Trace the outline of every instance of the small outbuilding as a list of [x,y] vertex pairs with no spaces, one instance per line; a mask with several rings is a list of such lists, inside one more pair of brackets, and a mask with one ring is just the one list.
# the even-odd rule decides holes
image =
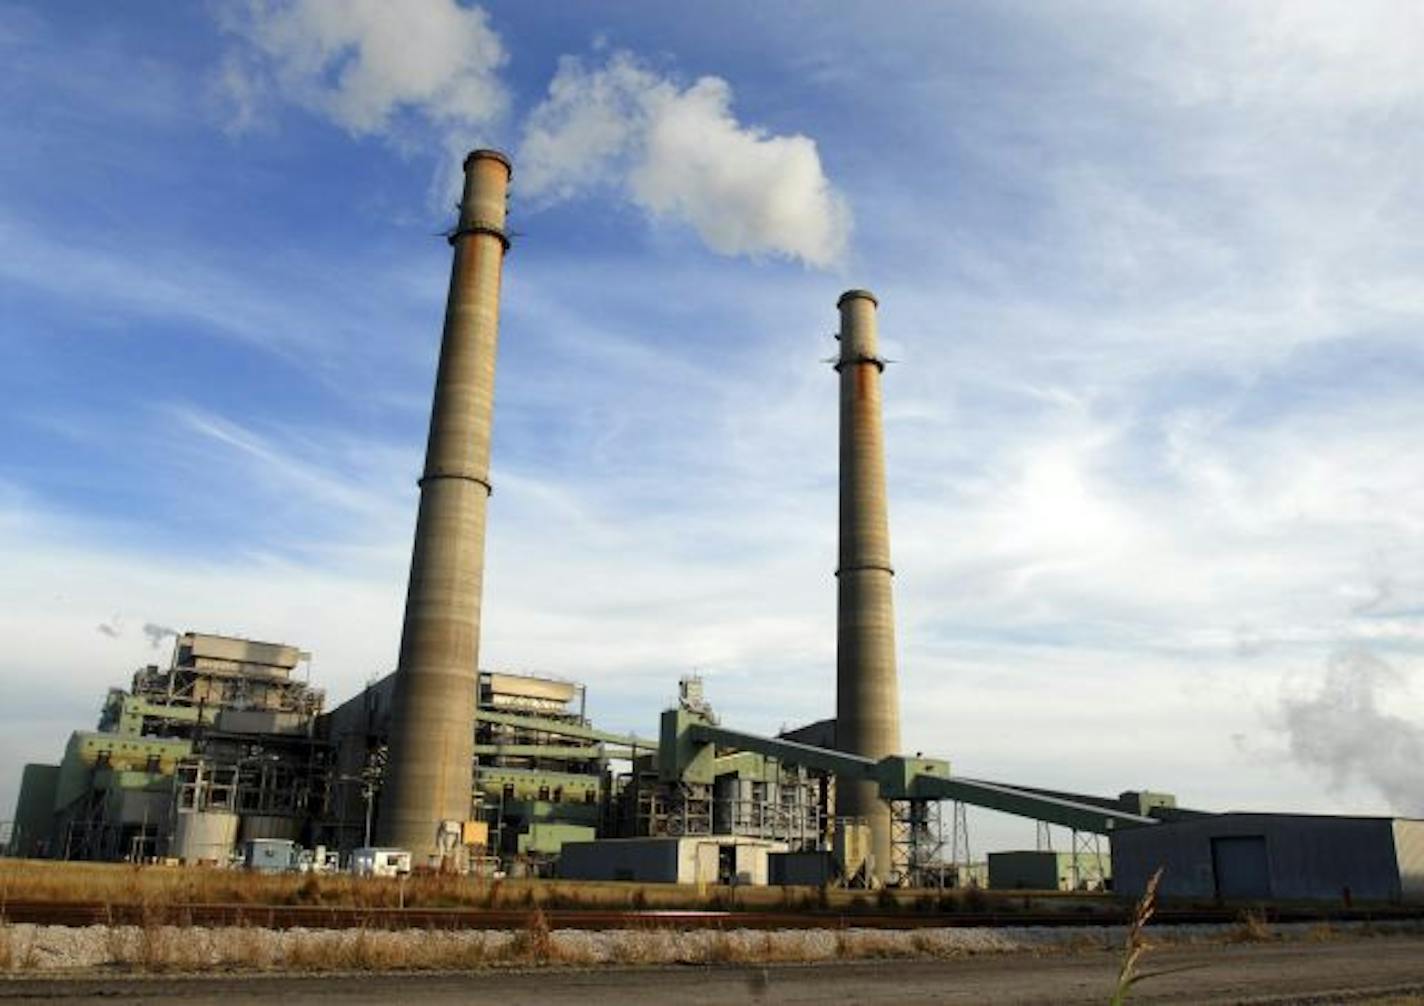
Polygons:
[[558,865],[558,876],[568,879],[657,883],[766,885],[769,881],[769,855],[788,851],[787,843],[744,836],[718,835],[633,838],[563,842]]
[[1385,902],[1424,902],[1424,821],[1392,818],[1252,813],[1229,813],[1116,831],[1110,838],[1116,891],[1129,896],[1140,896],[1154,870],[1163,869],[1159,892],[1166,897],[1231,900],[1311,900]]
[[1111,883],[1111,860],[1109,855],[1090,852],[1075,853],[1049,850],[990,852],[987,857],[988,885],[991,890],[1105,890]]

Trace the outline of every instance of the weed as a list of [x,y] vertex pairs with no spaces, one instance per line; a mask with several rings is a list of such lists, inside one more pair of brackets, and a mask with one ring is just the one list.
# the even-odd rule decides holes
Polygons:
[[511,956],[518,960],[530,963],[547,963],[555,957],[554,944],[546,916],[542,910],[536,908],[529,916],[524,929],[518,932],[511,947]]
[[610,955],[613,962],[622,965],[636,965],[649,963],[656,959],[652,940],[644,937],[642,933],[622,934],[610,946]]
[[1134,986],[1146,976],[1139,974],[1137,970],[1141,958],[1151,948],[1145,937],[1145,928],[1155,912],[1157,891],[1164,868],[1159,867],[1149,878],[1144,893],[1135,910],[1132,923],[1128,932],[1116,985],[1110,1000],[1111,1006],[1122,1006]]
[[725,889],[719,888],[710,895],[707,904],[708,908],[717,911],[732,911],[735,907],[735,900],[731,894]]
[[310,872],[292,894],[291,903],[298,904],[317,905],[322,902],[322,885],[319,875]]
[[474,969],[487,964],[493,956],[488,934],[481,932],[471,932],[464,934],[464,939],[454,939],[454,951],[450,957],[450,963],[462,969]]
[[931,934],[923,931],[914,931],[911,936],[911,945],[916,955],[932,957],[940,954],[940,945],[936,942]]
[[863,931],[856,934],[848,941],[849,957],[861,959],[886,959],[907,956],[907,952],[893,932]]
[[146,971],[154,972],[168,969],[173,964],[174,951],[172,937],[172,931],[158,923],[146,922],[138,931],[138,958],[134,963]]
[[1252,943],[1269,941],[1274,938],[1274,934],[1267,924],[1263,915],[1259,911],[1247,910],[1242,912],[1238,918],[1237,925],[1228,936],[1228,941],[1238,943]]
[[734,938],[725,931],[719,930],[711,934],[705,945],[703,959],[705,963],[714,964],[727,964],[741,962],[746,956]]

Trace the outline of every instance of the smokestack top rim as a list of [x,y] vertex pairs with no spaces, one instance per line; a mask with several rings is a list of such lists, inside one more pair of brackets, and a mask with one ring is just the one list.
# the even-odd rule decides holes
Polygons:
[[868,300],[877,307],[879,306],[878,298],[870,291],[866,289],[859,288],[848,290],[841,294],[837,302],[837,308],[842,307],[847,300],[856,299],[864,299]]
[[472,150],[463,161],[463,168],[467,173],[472,162],[478,159],[487,159],[494,160],[502,164],[511,178],[513,173],[512,162],[508,155],[499,150],[490,148],[480,148]]

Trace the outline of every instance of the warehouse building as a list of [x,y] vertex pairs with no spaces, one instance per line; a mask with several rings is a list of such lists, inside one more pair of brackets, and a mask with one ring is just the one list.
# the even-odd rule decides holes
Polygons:
[[1424,821],[1389,818],[1250,813],[1227,813],[1112,833],[1111,847],[1116,889],[1125,895],[1140,896],[1154,870],[1163,869],[1159,892],[1166,897],[1233,900],[1308,900],[1346,902],[1424,902]]

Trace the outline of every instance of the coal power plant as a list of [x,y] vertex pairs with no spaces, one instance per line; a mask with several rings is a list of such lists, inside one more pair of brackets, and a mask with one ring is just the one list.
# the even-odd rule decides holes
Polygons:
[[[516,166],[501,152],[481,149],[466,157],[458,220],[448,235],[453,258],[415,527],[400,647],[391,672],[335,706],[310,679],[310,657],[297,641],[257,641],[200,630],[177,634],[168,664],[142,667],[100,699],[97,726],[72,733],[57,763],[25,765],[7,851],[11,856],[393,875],[420,872],[668,883],[1105,890],[1138,895],[1157,864],[1172,864],[1163,889],[1186,897],[1335,899],[1424,901],[1424,821],[1280,814],[1212,813],[1180,807],[1169,792],[1131,790],[1104,796],[958,775],[942,752],[908,753],[902,747],[886,470],[878,298],[868,290],[826,291],[838,314],[839,528],[834,716],[768,737],[722,721],[698,676],[681,679],[676,703],[641,735],[602,730],[590,719],[584,683],[480,666],[480,648],[502,273],[511,245],[506,209]],[[973,856],[963,828],[970,806],[1039,822],[1037,847]]]

